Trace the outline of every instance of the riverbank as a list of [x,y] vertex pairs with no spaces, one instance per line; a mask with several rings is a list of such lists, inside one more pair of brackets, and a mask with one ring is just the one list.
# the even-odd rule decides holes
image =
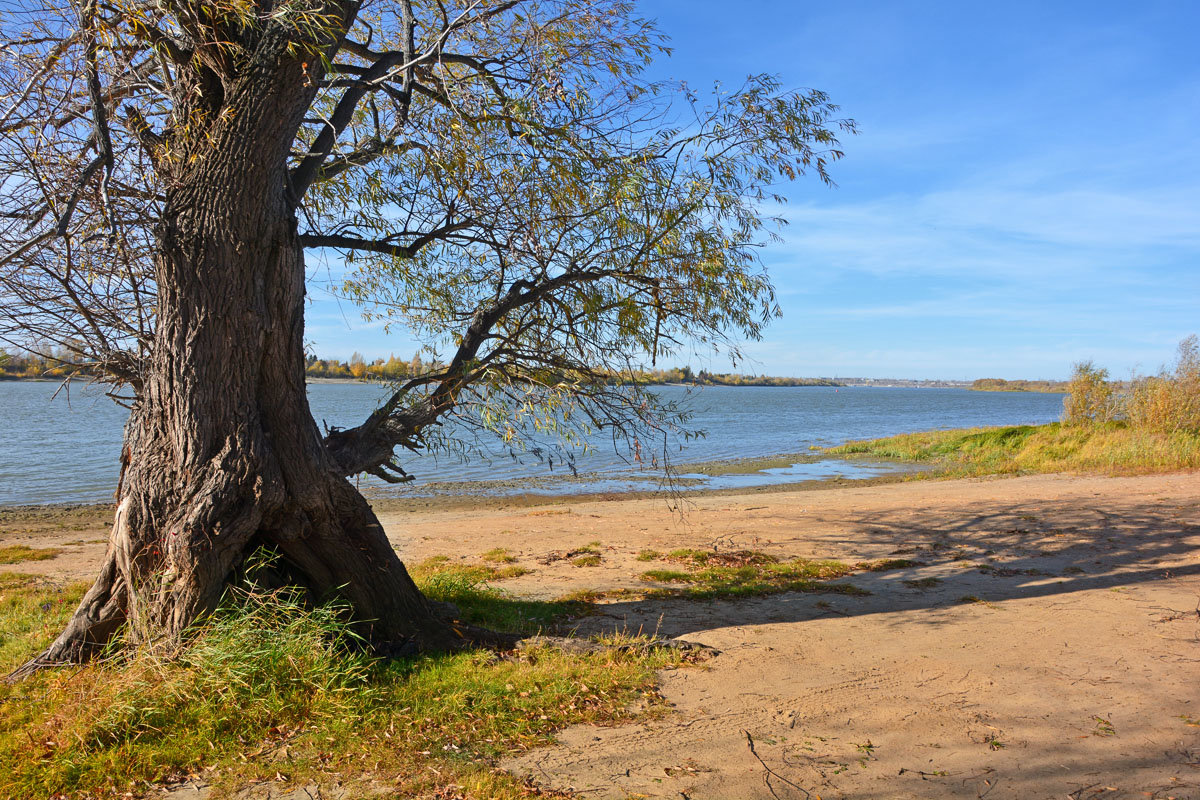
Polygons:
[[[1195,686],[1200,575],[1200,486],[1191,473],[1130,477],[1056,475],[842,485],[805,490],[693,495],[684,514],[658,498],[560,498],[534,505],[381,508],[384,529],[407,564],[484,573],[512,599],[541,604],[566,597],[595,606],[572,624],[581,635],[644,630],[701,642],[721,651],[702,668],[669,669],[658,677],[663,702],[653,717],[625,725],[568,727],[553,747],[504,751],[495,762],[545,789],[576,789],[581,797],[767,798],[792,796],[952,798],[987,793],[990,798],[1197,796],[1200,792],[1195,753],[1200,751],[1200,691]],[[15,537],[2,516],[0,545],[61,550],[52,558],[0,567],[0,573],[35,572],[56,583],[91,575],[103,554],[104,508],[63,509],[64,525],[56,530],[53,510],[30,511],[30,529]],[[755,564],[789,565],[795,559],[842,564],[848,573],[835,580],[855,590],[776,593],[768,586],[734,600],[736,575]],[[324,735],[320,725],[246,746],[250,763],[279,776],[245,798],[281,797],[301,768],[278,753]],[[328,780],[391,779],[349,754],[329,761]],[[710,553],[745,564],[700,585],[694,553]],[[218,777],[200,770],[182,797],[199,798]],[[468,754],[481,752],[466,728],[452,742]]]
[[931,476],[946,477],[1068,472],[1126,475],[1149,474],[1200,468],[1200,432],[1182,430],[1167,432],[1135,428],[1120,422],[1082,426],[1067,426],[1057,422],[1039,426],[1027,425],[918,432],[879,439],[850,442],[827,450],[828,455],[888,459],[927,465]]
[[828,449],[828,455],[869,458],[894,458],[901,462],[927,465],[926,476],[957,477],[992,475],[1023,475],[1037,473],[1093,473],[1105,475],[1143,475],[1188,469],[1200,469],[1200,433],[1185,431],[1162,432],[1136,428],[1116,422],[1087,426],[1065,426],[1057,422],[1039,426],[1025,425],[990,428],[973,428],[956,431],[929,431],[849,443]]

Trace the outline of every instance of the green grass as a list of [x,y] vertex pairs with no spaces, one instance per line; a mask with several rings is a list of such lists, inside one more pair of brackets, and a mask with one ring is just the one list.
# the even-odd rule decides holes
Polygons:
[[647,562],[656,560],[662,557],[662,553],[659,551],[651,549],[644,549],[639,552],[636,557],[636,560],[642,562]]
[[1200,468],[1200,434],[1185,431],[1163,432],[1134,428],[1121,422],[1087,426],[1065,426],[1059,423],[1036,426],[1017,426],[922,432],[868,441],[851,442],[827,451],[836,455],[859,455],[932,464],[936,468],[930,473],[918,473],[913,477],[961,477],[994,474],[1021,474],[1063,472],[1081,472],[1111,474],[1139,474]]
[[853,570],[842,562],[801,559],[782,561],[769,554],[746,550],[721,553],[697,550],[677,550],[667,554],[666,559],[681,563],[682,569],[656,569],[643,572],[641,578],[647,582],[673,584],[678,586],[651,589],[646,593],[652,596],[669,596],[705,600],[759,596],[783,592],[814,592],[864,595],[870,592],[848,584],[827,581],[850,574]]
[[62,550],[58,548],[33,548],[23,545],[0,547],[0,564],[12,564],[24,562],[51,559],[61,554]]
[[[355,797],[366,793],[372,781],[398,796],[518,798],[528,796],[522,782],[493,768],[497,756],[550,742],[555,731],[568,724],[629,718],[635,700],[648,697],[655,709],[655,671],[682,661],[678,652],[649,647],[619,647],[581,656],[542,647],[503,656],[479,651],[392,661],[373,659],[347,626],[345,610],[333,605],[307,610],[285,592],[240,595],[198,629],[188,648],[170,660],[145,651],[78,670],[47,671],[16,685],[0,685],[0,798],[142,794],[150,785],[202,772],[226,792],[255,779],[273,780],[278,772],[290,784],[342,781]],[[0,576],[0,669],[9,671],[56,635],[85,588],[57,589],[34,576]],[[468,621],[516,631],[541,629],[586,606],[580,602],[542,603],[514,599],[458,570],[426,566],[419,580],[432,597],[457,603]]]
[[778,562],[778,557],[759,551],[744,550],[720,552],[709,550],[687,549],[678,549],[666,554],[666,560],[702,565],[742,566],[747,565],[762,565]]
[[504,548],[495,548],[479,555],[482,561],[493,563],[500,563],[511,564],[516,562],[517,558],[510,553]]
[[75,583],[65,587],[59,587],[40,577],[18,573],[0,573],[0,673],[8,672],[39,649],[48,645],[63,627],[88,587],[87,583]]
[[466,565],[452,564],[445,556],[436,556],[409,568],[410,572],[427,597],[434,600],[454,603],[460,611],[460,618],[465,622],[498,630],[524,634],[533,634],[546,631],[565,619],[591,613],[591,604],[577,600],[564,600],[547,602],[526,600],[511,595],[488,583],[498,577],[506,577],[512,567],[498,568],[485,565]]

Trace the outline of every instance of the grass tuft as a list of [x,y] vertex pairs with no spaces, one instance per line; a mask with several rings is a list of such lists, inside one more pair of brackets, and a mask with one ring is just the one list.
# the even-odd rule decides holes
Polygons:
[[933,588],[943,583],[942,579],[935,577],[925,577],[923,578],[903,580],[902,583],[911,588],[923,590]]
[[12,564],[24,562],[52,559],[61,554],[62,550],[58,548],[32,548],[25,545],[13,545],[0,548],[0,564]]
[[694,550],[678,550],[668,554],[667,559],[683,563],[685,570],[659,569],[643,572],[641,578],[646,582],[683,584],[677,587],[652,589],[646,593],[653,596],[670,596],[704,600],[758,596],[784,592],[815,592],[860,595],[870,594],[865,590],[848,584],[825,582],[850,574],[852,569],[841,562],[799,559],[783,562],[772,556],[754,551],[739,551],[724,553]]
[[723,566],[735,567],[750,565],[761,565],[777,563],[779,559],[772,555],[759,551],[745,550],[722,552],[708,550],[680,549],[671,552],[666,556],[666,560],[682,562],[698,565]]
[[855,569],[872,572],[879,572],[910,568],[925,566],[924,562],[908,559],[883,559],[881,560],[866,562],[859,562],[855,564]]
[[434,556],[408,568],[410,574],[419,585],[425,579],[444,580],[454,576],[470,583],[478,584],[522,576],[531,572],[526,568],[516,565],[512,565],[500,567],[487,564],[452,563],[447,556]]
[[480,559],[486,562],[511,564],[516,562],[517,558],[510,553],[507,549],[498,547],[481,554]]

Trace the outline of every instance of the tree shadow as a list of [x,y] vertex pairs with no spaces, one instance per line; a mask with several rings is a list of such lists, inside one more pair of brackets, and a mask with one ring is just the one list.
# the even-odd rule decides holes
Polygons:
[[[580,631],[653,628],[663,635],[680,636],[726,626],[803,621],[833,616],[854,616],[909,611],[929,612],[915,616],[916,623],[938,625],[952,621],[943,611],[965,601],[996,605],[1011,600],[1053,597],[1200,575],[1194,555],[1200,548],[1199,503],[1165,504],[1145,503],[1109,508],[1103,499],[1087,505],[1074,498],[1066,501],[988,502],[985,510],[974,508],[923,510],[906,506],[820,519],[824,527],[838,526],[861,549],[920,562],[920,566],[877,572],[864,571],[840,580],[871,592],[868,596],[786,593],[747,599],[705,601],[657,597],[600,604],[598,617],[581,621]],[[1195,616],[1197,608],[1163,609],[1163,614]],[[913,614],[896,624],[913,625]]]

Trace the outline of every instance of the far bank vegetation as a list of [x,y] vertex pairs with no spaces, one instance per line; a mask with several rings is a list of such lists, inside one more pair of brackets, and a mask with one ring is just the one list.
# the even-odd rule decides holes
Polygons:
[[1136,375],[1126,381],[1111,380],[1108,370],[1090,361],[1078,363],[1066,388],[1062,420],[1052,424],[923,432],[869,441],[851,442],[831,450],[834,454],[865,455],[935,464],[933,475],[953,477],[990,474],[1014,474],[1056,472],[1098,472],[1108,474],[1136,474],[1200,468],[1200,342],[1194,334],[1180,342],[1175,362],[1152,375]]
[[[346,361],[308,356],[306,374],[308,378],[370,380],[392,382],[440,371],[446,366],[436,358],[423,359],[419,353],[407,360],[392,355],[387,359],[378,358],[369,362],[357,351]],[[841,386],[842,384],[830,378],[807,378],[746,375],[735,373],[711,373],[706,370],[694,371],[688,366],[662,369],[639,370],[632,373],[632,381],[641,385],[682,384],[695,385],[750,386]],[[629,380],[629,375],[612,376],[612,383]]]
[[997,378],[985,378],[973,381],[970,388],[975,391],[1035,392],[1044,393],[1057,393],[1067,391],[1067,382],[1048,380],[1009,380]]

